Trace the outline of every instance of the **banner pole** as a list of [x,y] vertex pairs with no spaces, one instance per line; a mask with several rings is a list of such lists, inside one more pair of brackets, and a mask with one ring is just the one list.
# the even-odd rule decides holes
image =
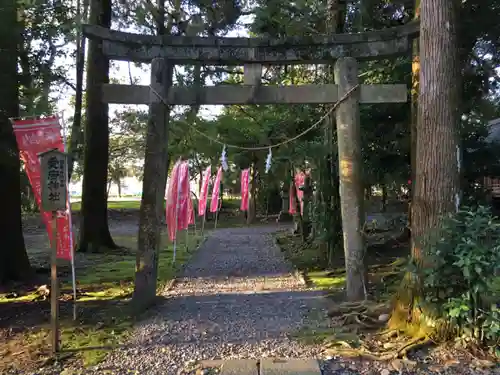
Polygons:
[[57,231],[57,212],[53,211],[52,214],[52,235],[51,258],[51,288],[50,292],[51,300],[51,333],[52,353],[55,357],[58,355],[60,346],[59,335],[59,302],[58,300],[59,294],[57,268],[57,238],[58,240]]
[[[73,320],[76,321],[77,319],[77,303],[76,280],[76,275],[74,255],[73,230],[71,204],[69,182],[69,159],[66,164],[66,170],[67,200],[67,212],[70,231],[69,236],[70,236],[69,241],[71,252],[71,262],[72,277],[73,299]],[[66,135],[64,118],[58,113],[57,117],[61,126],[62,133],[63,137],[63,142],[64,152],[67,153],[67,139]]]

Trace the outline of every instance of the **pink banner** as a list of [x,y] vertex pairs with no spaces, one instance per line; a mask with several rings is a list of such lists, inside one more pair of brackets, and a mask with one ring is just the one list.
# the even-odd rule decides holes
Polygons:
[[188,226],[194,224],[195,215],[194,214],[194,209],[191,195],[190,184],[189,164],[186,160],[185,164],[186,164],[187,175],[183,186],[183,194],[185,194],[185,200],[186,219],[187,226],[183,229],[187,229]]
[[176,239],[176,235],[177,229],[176,224],[176,219],[178,199],[178,184],[179,168],[182,162],[178,161],[174,166],[172,170],[169,182],[167,191],[166,204],[166,222],[170,241],[174,241]]
[[[177,231],[187,229],[190,224],[194,224],[194,209],[190,194],[189,166],[188,162],[182,162],[178,161],[174,166],[167,191],[166,215],[166,219],[170,241],[175,241]],[[177,219],[177,226],[176,223],[176,217]]]
[[190,216],[189,207],[190,196],[189,181],[189,168],[187,162],[183,162],[179,167],[178,186],[178,225],[178,230],[183,230],[188,228]]
[[[59,120],[55,115],[44,119],[13,120],[13,127],[22,161],[24,162],[26,173],[31,184],[35,199],[37,203],[47,230],[50,242],[53,242],[51,225],[52,225],[52,212],[44,212],[41,208],[41,168],[38,154],[51,149],[58,149],[64,153],[64,147]],[[71,260],[73,254],[71,233],[71,222],[69,200],[67,200],[68,209],[57,213],[57,258],[67,260]]]
[[212,195],[211,199],[210,212],[217,212],[219,208],[219,198],[220,186],[222,178],[222,167],[219,167],[217,173],[215,181],[213,186]]
[[190,190],[189,190],[188,209],[188,223],[189,225],[193,225],[195,222],[195,216],[193,203]]
[[[295,189],[297,193],[297,199],[298,197],[300,203],[301,215],[303,214],[303,198],[304,192],[299,188],[304,185],[306,176],[304,172],[300,172],[295,175],[294,179],[295,183]],[[291,214],[295,214],[296,212],[296,202],[294,192],[292,185],[290,186],[289,201],[289,213]]]
[[241,211],[248,211],[249,205],[249,175],[250,171],[249,168],[248,168],[241,171],[241,205],[240,207]]
[[211,173],[211,166],[208,166],[204,172],[203,175],[202,179],[202,183],[199,200],[198,209],[198,216],[204,216],[206,211],[207,202],[208,196],[208,190]]

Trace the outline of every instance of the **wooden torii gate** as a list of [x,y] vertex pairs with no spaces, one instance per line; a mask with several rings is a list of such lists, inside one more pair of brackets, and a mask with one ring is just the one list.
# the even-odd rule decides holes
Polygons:
[[[84,25],[83,32],[87,38],[101,40],[103,53],[111,60],[151,63],[151,86],[105,84],[102,88],[103,102],[118,104],[149,104],[153,132],[148,132],[147,137],[140,225],[154,228],[154,235],[139,237],[139,245],[149,250],[142,260],[143,267],[155,269],[160,235],[160,215],[164,193],[165,167],[154,164],[152,156],[159,153],[166,159],[168,132],[166,125],[169,114],[168,105],[296,104],[318,104],[335,103],[342,99],[336,109],[341,207],[347,275],[347,296],[359,296],[361,288],[365,288],[363,262],[365,247],[362,231],[364,220],[362,185],[362,164],[360,144],[360,121],[359,104],[393,103],[406,102],[408,94],[406,84],[359,85],[357,59],[378,59],[408,53],[411,40],[419,34],[419,22],[412,22],[406,25],[379,31],[277,40],[250,38],[232,38],[142,35],[115,31],[92,25]],[[282,65],[331,63],[335,61],[335,84],[289,86],[261,85],[262,65]],[[173,86],[171,69],[174,64],[244,65],[244,85],[224,85],[199,87]],[[144,283],[145,293],[152,282],[156,285],[155,272],[141,280],[136,277],[136,282]]]

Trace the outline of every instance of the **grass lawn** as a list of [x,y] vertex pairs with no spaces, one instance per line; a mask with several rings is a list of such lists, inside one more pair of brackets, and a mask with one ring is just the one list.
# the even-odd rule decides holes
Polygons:
[[[123,199],[125,200],[108,200],[108,209],[117,210],[139,210],[141,201],[140,199],[130,200]],[[224,208],[229,209],[239,209],[241,199],[238,197],[224,197]],[[81,209],[81,201],[71,203],[72,212],[79,212]],[[209,198],[207,203],[207,207],[211,207],[210,206],[211,199]]]
[[[75,323],[72,319],[72,289],[68,279],[66,270],[62,269],[60,273],[66,273],[66,280],[62,283],[60,304],[62,355],[81,362],[87,366],[100,362],[109,349],[119,344],[125,339],[137,317],[133,315],[129,305],[135,272],[135,260],[136,236],[114,237],[118,244],[127,248],[110,254],[81,254],[80,264],[81,268],[77,269],[77,304],[78,318]],[[4,360],[0,365],[0,373],[4,373],[9,366],[26,369],[26,366],[34,368],[49,357],[49,328],[50,306],[49,302],[41,299],[35,288],[21,292],[17,298],[7,294],[0,294],[0,355]],[[201,237],[192,235],[189,239],[189,249],[187,249],[184,235],[180,236],[175,266],[172,262],[173,249],[165,233],[163,240],[164,246],[159,258],[159,288],[164,288],[167,283],[174,278],[181,265],[187,261],[199,244]],[[3,333],[3,326],[8,329]]]
[[[333,261],[333,265],[329,266],[326,254],[317,244],[303,244],[301,240],[300,236],[294,236],[289,233],[280,233],[276,239],[278,244],[281,248],[285,256],[297,269],[303,273],[308,281],[318,288],[327,290],[331,292],[341,290],[345,285],[345,268],[343,254],[339,254]],[[398,277],[402,277],[403,271],[402,267],[405,263],[408,252],[408,248],[403,246],[399,248],[377,249],[368,252],[367,259],[369,281],[375,288],[379,284],[384,284],[384,289],[389,289]],[[376,294],[380,294],[379,289]]]
[[[111,201],[112,200],[108,201],[108,209],[120,210],[138,210],[140,207],[141,200],[129,200]],[[81,201],[79,202],[75,202],[71,203],[71,206],[72,212],[79,212],[81,209]]]

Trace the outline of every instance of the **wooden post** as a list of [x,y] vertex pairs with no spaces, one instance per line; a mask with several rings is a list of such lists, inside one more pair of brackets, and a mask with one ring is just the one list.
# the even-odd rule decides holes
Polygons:
[[[336,111],[337,134],[338,144],[341,210],[343,230],[346,271],[346,291],[348,300],[362,300],[365,296],[366,286],[364,260],[365,250],[364,237],[362,231],[364,219],[362,184],[362,164],[359,102],[360,90],[358,89],[339,105]],[[335,65],[334,71],[335,81],[339,88],[339,98],[358,84],[358,69],[356,60],[351,57],[338,59]]]
[[138,244],[136,259],[135,287],[133,297],[133,303],[138,309],[142,309],[153,301],[156,295],[158,256],[161,239],[161,220],[163,213],[163,205],[166,182],[166,170],[169,120],[170,110],[166,102],[172,81],[172,67],[166,59],[160,58],[154,58],[151,65],[151,83],[149,99],[150,103],[144,166],[143,191],[140,209]]
[[66,210],[67,200],[67,155],[57,149],[53,149],[39,154],[41,173],[41,203],[42,209],[46,212],[52,212],[52,217],[51,228],[52,232],[51,253],[51,287],[50,291],[51,301],[51,347],[52,353],[55,357],[60,350],[59,319],[59,290],[57,270],[57,244],[58,240],[57,225],[57,212]]
[[59,295],[57,268],[57,213],[55,210],[52,214],[52,235],[51,258],[51,287],[50,291],[51,301],[51,341],[52,353],[55,357],[60,350],[59,329],[59,305],[58,301]]

